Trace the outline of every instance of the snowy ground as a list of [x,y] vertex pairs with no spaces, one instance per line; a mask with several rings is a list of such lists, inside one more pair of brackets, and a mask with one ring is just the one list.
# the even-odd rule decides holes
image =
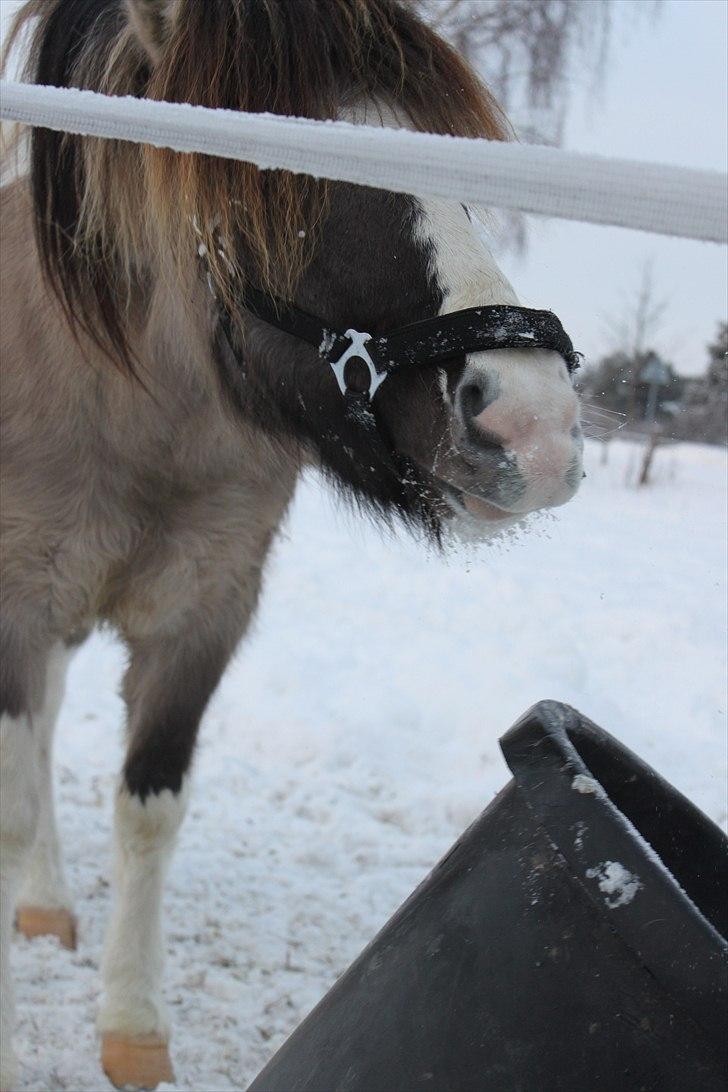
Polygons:
[[[725,824],[726,455],[721,450],[682,446],[659,451],[654,486],[642,491],[624,484],[634,473],[636,450],[628,443],[613,442],[606,467],[596,446],[588,449],[588,477],[577,499],[508,548],[479,548],[438,559],[406,541],[389,541],[341,511],[313,479],[304,482],[269,571],[265,601],[252,637],[230,670],[204,721],[191,809],[174,863],[167,893],[168,948],[167,993],[175,1023],[173,1047],[178,1089],[243,1089],[270,1055],[509,775],[496,740],[531,703],[546,696],[569,701],[621,738],[719,822]],[[19,1048],[24,1068],[23,1089],[102,1089],[93,1030],[102,930],[108,914],[110,797],[121,759],[120,650],[110,638],[98,635],[76,656],[57,741],[61,818],[80,920],[80,949],[68,954],[49,940],[18,941]]]

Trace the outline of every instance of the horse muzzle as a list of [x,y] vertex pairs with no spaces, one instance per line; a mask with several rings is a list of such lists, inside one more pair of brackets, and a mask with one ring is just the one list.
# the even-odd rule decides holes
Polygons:
[[579,421],[579,401],[570,384],[557,381],[564,366],[554,353],[551,361],[537,361],[538,351],[518,354],[519,360],[494,359],[485,368],[480,361],[469,363],[455,393],[452,424],[453,442],[449,464],[440,475],[461,493],[459,502],[474,518],[488,520],[508,519],[540,509],[560,506],[571,500],[581,482],[583,441]]

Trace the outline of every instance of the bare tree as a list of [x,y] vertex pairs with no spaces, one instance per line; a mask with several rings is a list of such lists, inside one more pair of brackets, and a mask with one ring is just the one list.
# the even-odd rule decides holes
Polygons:
[[656,17],[662,0],[551,0],[413,0],[425,17],[458,48],[481,73],[511,116],[520,139],[530,142],[557,144],[561,142],[569,95],[577,73],[591,69],[595,89],[603,79],[606,71],[613,28],[617,19]]
[[616,350],[631,362],[627,378],[629,392],[627,414],[629,420],[634,421],[637,415],[637,397],[641,369],[644,363],[647,344],[654,344],[670,301],[666,298],[659,298],[657,294],[652,260],[648,259],[643,263],[638,290],[618,317],[610,323]]
[[[520,141],[560,146],[571,92],[578,76],[590,70],[592,92],[602,85],[607,71],[610,45],[615,23],[629,19],[642,22],[656,17],[663,0],[410,0],[420,13],[470,61],[499,99],[510,118]],[[523,252],[527,243],[526,218],[520,212],[504,210],[499,215],[498,241]]]
[[669,299],[657,297],[652,259],[646,259],[643,264],[637,293],[627,305],[623,313],[614,323],[612,327],[616,336],[616,348],[635,357],[643,353],[648,342],[654,342],[669,304]]

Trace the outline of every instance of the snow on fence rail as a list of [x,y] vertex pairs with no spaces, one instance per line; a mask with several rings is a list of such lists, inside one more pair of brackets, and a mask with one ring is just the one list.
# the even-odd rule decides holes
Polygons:
[[728,242],[728,176],[718,172],[579,154],[552,148],[480,140],[266,114],[254,114],[126,97],[112,97],[89,91],[0,81],[0,119],[80,134],[147,143],[181,152],[195,152],[251,162],[264,169],[280,169],[416,195],[449,198],[469,203],[721,243]]

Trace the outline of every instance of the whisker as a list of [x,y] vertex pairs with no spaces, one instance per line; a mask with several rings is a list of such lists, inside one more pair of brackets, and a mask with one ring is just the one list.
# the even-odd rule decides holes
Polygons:
[[626,414],[599,406],[595,404],[581,403],[581,418],[583,434],[588,438],[600,440],[605,440],[623,428],[627,422]]

